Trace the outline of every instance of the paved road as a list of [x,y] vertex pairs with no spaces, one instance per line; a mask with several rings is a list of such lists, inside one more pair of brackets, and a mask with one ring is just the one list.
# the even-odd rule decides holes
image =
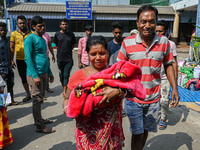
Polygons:
[[[56,63],[55,64],[51,63],[51,67],[53,71],[55,78],[55,82],[49,86],[55,91],[51,94],[47,93],[48,100],[46,100],[42,106],[42,111],[43,117],[55,120],[56,121],[48,126],[56,128],[56,133],[45,135],[47,134],[37,133],[35,132],[35,128],[33,124],[32,112],[32,105],[31,101],[27,102],[22,105],[8,107],[8,116],[10,125],[14,140],[13,144],[4,149],[7,150],[76,150],[74,132],[75,121],[72,119],[66,117],[62,112],[62,91],[59,80],[58,75],[58,71]],[[144,149],[148,150],[200,150],[200,114],[190,110],[183,105],[179,105],[178,109],[170,109],[170,111],[167,129],[163,131],[159,131],[156,133],[150,133],[147,143]],[[14,89],[15,93],[15,100],[20,102],[25,95],[19,76],[15,69],[15,85]],[[126,137],[124,150],[130,150],[131,135],[129,131],[129,122],[127,117],[123,119],[123,125],[125,136]],[[72,72],[73,74],[77,69],[77,54],[78,53],[74,52],[74,66]]]

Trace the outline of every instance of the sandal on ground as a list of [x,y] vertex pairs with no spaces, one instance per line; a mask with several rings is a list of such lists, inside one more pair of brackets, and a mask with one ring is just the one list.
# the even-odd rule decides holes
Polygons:
[[10,103],[9,106],[18,105],[20,103],[13,101],[15,102]]
[[159,127],[160,125],[159,129],[162,130],[166,129],[167,125],[167,123],[166,122],[161,120],[159,123]]
[[42,120],[44,121],[44,124],[49,124],[55,122],[52,120],[46,119]]
[[48,134],[56,132],[56,130],[51,128],[49,128],[46,126],[42,129],[36,129],[36,132]]
[[25,96],[27,97],[23,98],[24,99],[21,101],[26,102],[32,99],[31,98],[30,96]]

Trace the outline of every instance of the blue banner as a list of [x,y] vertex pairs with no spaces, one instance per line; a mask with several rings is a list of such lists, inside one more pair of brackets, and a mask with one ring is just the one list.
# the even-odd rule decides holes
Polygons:
[[66,17],[67,19],[82,20],[91,20],[92,18],[92,2],[90,1],[91,2],[87,1],[66,1]]

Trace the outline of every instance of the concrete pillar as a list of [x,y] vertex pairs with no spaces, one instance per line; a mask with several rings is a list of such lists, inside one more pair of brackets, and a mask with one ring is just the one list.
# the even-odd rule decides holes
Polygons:
[[179,30],[179,14],[176,10],[175,12],[175,15],[173,27],[173,31],[172,40],[176,43],[174,44],[178,44],[178,40]]
[[11,21],[12,33],[15,29],[15,22],[14,24],[15,19],[13,18],[11,18]]
[[93,23],[93,32],[96,32],[96,22],[94,18]]

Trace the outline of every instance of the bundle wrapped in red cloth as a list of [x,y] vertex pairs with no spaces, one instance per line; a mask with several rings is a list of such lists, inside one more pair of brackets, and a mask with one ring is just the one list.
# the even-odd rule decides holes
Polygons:
[[[118,62],[113,65],[109,68],[97,73],[91,75],[81,84],[76,87],[71,93],[69,100],[67,112],[67,116],[71,118],[77,118],[80,114],[84,117],[90,117],[94,109],[99,109],[107,106],[108,104],[102,103],[104,104],[99,105],[99,103],[103,97],[104,96],[95,96],[95,94],[103,91],[104,90],[104,86],[116,87],[117,88],[126,89],[131,96],[136,97],[141,100],[144,100],[146,95],[146,91],[144,86],[142,85],[141,80],[142,72],[141,74],[141,69],[137,66],[127,61],[122,61]],[[122,98],[118,97],[110,102],[109,105],[120,102]],[[131,100],[130,97],[129,100]]]

